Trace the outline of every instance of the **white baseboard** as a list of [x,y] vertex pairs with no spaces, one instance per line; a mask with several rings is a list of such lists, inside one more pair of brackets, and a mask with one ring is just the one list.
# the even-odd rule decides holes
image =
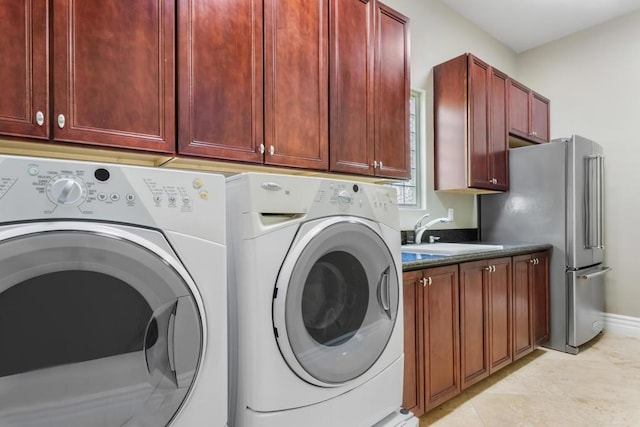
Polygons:
[[640,318],[608,313],[604,313],[604,326],[605,332],[608,332],[620,335],[634,337],[640,337]]

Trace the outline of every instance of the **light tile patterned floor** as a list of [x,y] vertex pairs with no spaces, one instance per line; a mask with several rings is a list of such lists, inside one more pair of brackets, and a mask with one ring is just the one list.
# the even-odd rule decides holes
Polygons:
[[420,419],[420,427],[499,427],[528,426],[597,427],[640,426],[640,339],[604,334],[589,344],[576,356],[546,349],[539,349],[481,382],[464,391],[457,397],[435,409]]

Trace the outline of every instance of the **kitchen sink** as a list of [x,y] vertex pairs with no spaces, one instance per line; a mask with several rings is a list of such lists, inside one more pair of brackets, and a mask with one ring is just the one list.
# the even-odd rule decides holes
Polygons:
[[416,244],[402,245],[401,250],[404,252],[450,256],[455,255],[474,253],[498,250],[504,249],[502,245],[479,244],[473,243],[425,243],[423,244]]

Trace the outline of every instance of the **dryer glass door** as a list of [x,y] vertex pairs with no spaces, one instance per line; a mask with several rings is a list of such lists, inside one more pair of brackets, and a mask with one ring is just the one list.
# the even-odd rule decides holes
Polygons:
[[318,225],[303,232],[304,236],[295,242],[284,263],[277,284],[277,291],[274,303],[274,320],[280,346],[290,367],[303,379],[319,385],[336,385],[355,379],[372,367],[384,350],[393,332],[399,304],[399,280],[393,257],[383,239],[369,225],[353,220]]
[[179,410],[195,377],[202,345],[202,333],[198,310],[184,277],[153,251],[127,240],[84,231],[52,231],[22,235],[0,241],[0,425],[4,427],[75,427],[166,426]]

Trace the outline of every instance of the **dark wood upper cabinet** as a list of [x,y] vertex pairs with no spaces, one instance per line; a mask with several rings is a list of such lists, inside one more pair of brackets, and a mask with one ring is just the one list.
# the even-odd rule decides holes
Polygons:
[[549,125],[550,115],[550,101],[546,98],[513,79],[509,79],[508,83],[509,89],[509,133],[517,137],[530,142],[539,143],[549,142],[550,138],[550,129]]
[[409,158],[409,53],[408,18],[381,3],[374,0],[333,0],[331,4],[331,16],[330,125],[331,151],[330,170],[335,171],[396,178],[406,178],[410,175]]
[[329,0],[292,0],[286,1],[264,0],[264,42],[265,150],[265,164],[282,165],[324,170],[328,170],[328,88]]
[[373,8],[374,0],[331,0],[330,73],[330,167],[332,171],[373,175],[375,171],[373,164],[374,159],[373,116],[373,93],[374,41]]
[[550,102],[548,99],[532,90],[531,95],[531,130],[536,141],[543,142],[548,142],[550,139]]
[[328,0],[302,1],[254,0],[222,1],[191,0],[178,3],[179,101],[179,153],[216,159],[323,170],[328,170]]
[[409,177],[409,46],[408,19],[376,0],[132,0],[128,2],[89,2],[77,0],[26,0],[22,2],[2,1],[0,11],[5,36],[0,42],[0,53],[5,60],[0,70],[0,134],[103,147],[131,149],[230,161],[398,178]]
[[53,76],[54,98],[52,123],[54,140],[104,146],[141,149],[149,151],[171,153],[175,152],[175,60],[174,56],[175,4],[174,0],[135,0],[124,2],[90,2],[78,0],[53,0]]
[[263,71],[262,67],[263,49],[263,19],[262,0],[211,1],[207,0],[186,0],[178,2],[178,139],[179,153],[183,154],[257,163],[263,163],[263,154],[259,151],[263,142]]
[[2,22],[2,37],[0,37],[0,57],[3,58],[0,68],[0,133],[13,136],[22,136],[49,139],[49,117],[48,18],[48,0],[19,1],[5,0],[0,3],[0,22]]
[[508,190],[508,174],[507,83],[508,77],[503,73],[470,54],[465,54],[439,65],[434,68],[435,190],[484,192],[484,190],[495,191]]
[[375,63],[374,72],[375,83],[374,88],[374,124],[375,152],[374,167],[377,160],[377,176],[396,178],[406,178],[410,177],[409,138],[409,98],[410,94],[409,61],[409,18],[380,3],[376,3]]

